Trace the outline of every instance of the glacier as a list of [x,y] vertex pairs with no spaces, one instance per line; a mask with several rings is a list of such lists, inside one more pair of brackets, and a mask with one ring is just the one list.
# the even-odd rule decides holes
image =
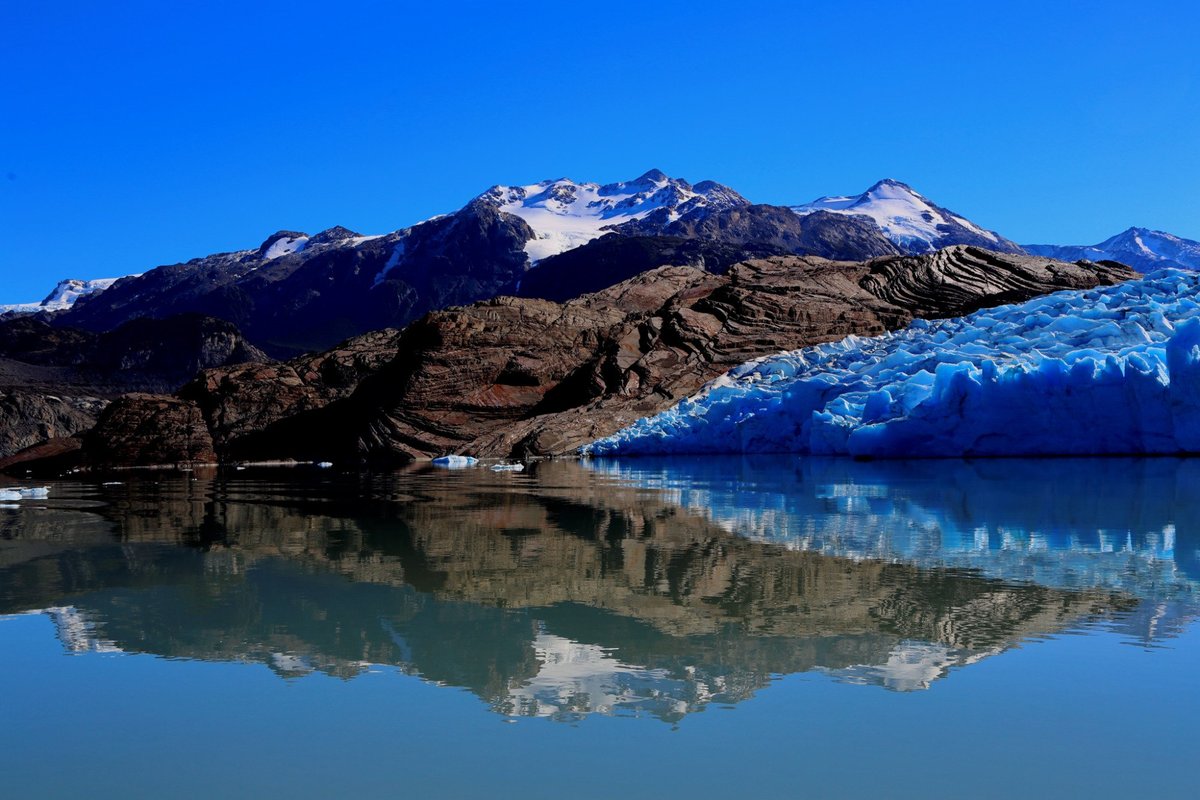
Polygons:
[[908,328],[878,337],[856,337],[758,359],[737,367],[674,407],[582,448],[584,455],[780,452],[881,458],[930,457],[1183,454],[1200,452],[1200,273],[1169,269],[1121,284],[1089,290],[1054,293],[1019,304],[986,309],[962,318],[913,322]]

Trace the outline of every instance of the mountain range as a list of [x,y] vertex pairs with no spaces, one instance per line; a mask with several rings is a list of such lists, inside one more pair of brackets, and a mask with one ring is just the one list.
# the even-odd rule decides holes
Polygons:
[[899,181],[881,180],[859,195],[825,197],[794,207],[754,204],[732,188],[712,181],[690,182],[652,170],[633,180],[604,185],[561,179],[520,186],[493,186],[457,211],[382,235],[367,236],[339,226],[314,234],[284,230],[269,236],[257,248],[211,255],[117,279],[63,281],[42,303],[0,306],[0,314],[38,314],[54,326],[104,333],[142,317],[163,318],[186,312],[210,316],[235,324],[251,344],[278,358],[327,348],[346,338],[382,328],[406,326],[429,311],[505,295],[561,300],[603,288],[659,265],[685,265],[720,274],[739,261],[777,255],[808,255],[844,261],[926,253],[961,243],[1004,253],[1028,253],[1064,260],[1116,260],[1144,271],[1161,265],[1200,268],[1200,243],[1136,227],[1094,246],[1020,245],[940,206]]
[[0,307],[0,468],[40,460],[43,468],[277,459],[388,463],[456,451],[504,458],[562,454],[666,407],[738,364],[784,350],[860,335],[875,336],[921,319],[953,317],[1063,289],[1101,287],[1161,266],[1200,267],[1200,244],[1137,228],[1093,247],[1022,246],[927,199],[905,184],[884,179],[857,196],[825,197],[801,206],[760,205],[711,180],[693,184],[653,169],[634,180],[604,185],[560,179],[521,186],[494,186],[455,211],[382,235],[364,235],[339,226],[315,234],[280,230],[252,249],[216,254],[115,279],[62,282],[43,303]]

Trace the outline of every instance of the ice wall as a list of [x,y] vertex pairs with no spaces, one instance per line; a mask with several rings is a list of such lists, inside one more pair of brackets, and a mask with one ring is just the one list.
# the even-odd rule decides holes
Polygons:
[[693,453],[782,452],[883,457],[1145,454],[1200,452],[1200,274],[1167,269],[1138,280],[1092,290],[1062,292],[949,320],[915,322],[905,330],[873,338],[856,337],[756,360],[734,369],[677,406],[583,448],[591,455]]

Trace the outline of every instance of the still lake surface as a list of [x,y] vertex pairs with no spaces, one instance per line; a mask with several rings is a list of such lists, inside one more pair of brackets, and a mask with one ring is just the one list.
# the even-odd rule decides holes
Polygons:
[[247,796],[526,797],[1195,797],[1200,739],[1200,460],[1142,459],[879,463],[766,457],[538,463],[522,473],[414,468],[384,475],[311,470],[127,474],[117,483],[55,482],[49,499],[0,507],[0,795],[7,797]]

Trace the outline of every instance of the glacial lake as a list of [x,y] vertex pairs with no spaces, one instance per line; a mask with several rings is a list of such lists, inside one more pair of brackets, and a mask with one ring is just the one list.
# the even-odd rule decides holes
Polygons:
[[310,469],[128,473],[104,480],[50,483],[51,497],[0,506],[0,797],[520,797],[524,798],[935,797],[1195,797],[1200,710],[1200,459],[870,462],[763,457],[536,463],[521,474],[421,466],[386,474]]

